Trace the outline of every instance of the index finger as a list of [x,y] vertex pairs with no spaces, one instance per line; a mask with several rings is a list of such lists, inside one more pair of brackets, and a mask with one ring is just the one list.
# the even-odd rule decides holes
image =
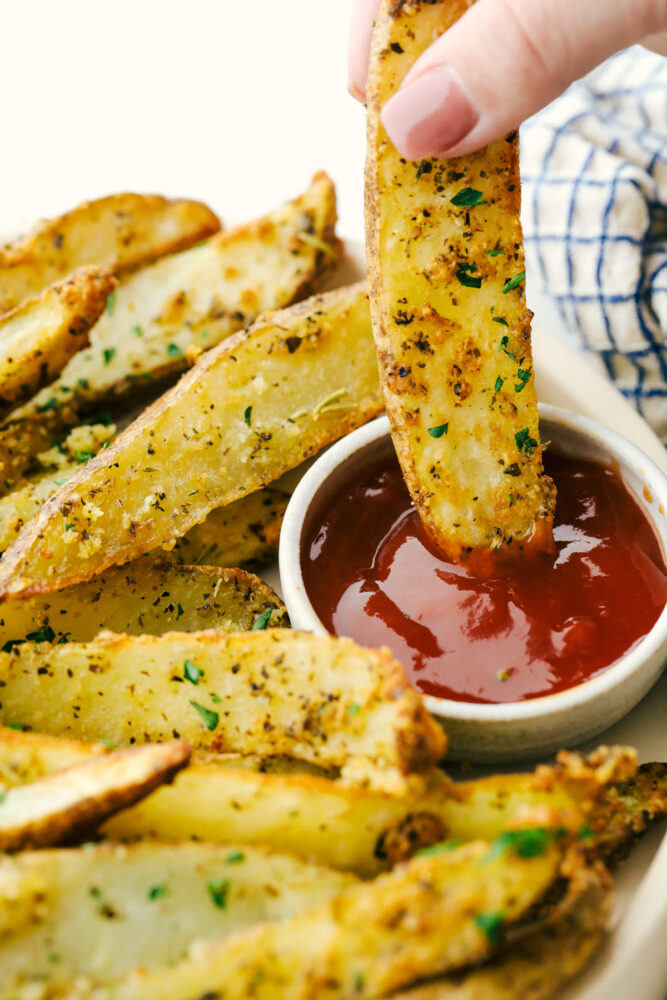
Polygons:
[[365,104],[366,94],[366,83],[368,71],[370,43],[373,24],[382,0],[355,0],[350,28],[348,44],[348,89],[351,95]]

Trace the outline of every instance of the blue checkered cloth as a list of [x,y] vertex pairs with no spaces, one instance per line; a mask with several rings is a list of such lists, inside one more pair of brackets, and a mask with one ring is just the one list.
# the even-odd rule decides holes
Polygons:
[[540,297],[557,304],[562,335],[595,357],[620,389],[667,444],[667,59],[636,46],[613,57],[522,127],[523,220],[528,276]]

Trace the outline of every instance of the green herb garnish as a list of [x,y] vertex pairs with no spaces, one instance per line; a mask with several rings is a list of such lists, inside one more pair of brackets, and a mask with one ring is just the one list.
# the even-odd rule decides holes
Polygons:
[[482,200],[482,192],[470,187],[465,187],[458,192],[451,200],[452,204],[458,207],[471,207],[488,204]]
[[226,859],[226,864],[237,864],[241,863],[245,860],[245,856],[243,852],[238,850],[234,850],[229,853]]
[[190,700],[190,705],[197,711],[208,730],[213,731],[217,728],[219,721],[219,715],[215,712],[207,708],[194,700]]
[[505,294],[519,286],[523,282],[525,281],[526,274],[524,270],[513,277],[507,280],[502,290],[503,294]]
[[272,609],[268,609],[260,615],[253,624],[252,629],[253,631],[257,631],[266,630],[268,624],[272,615]]
[[104,348],[103,354],[104,364],[107,365],[113,360],[117,352],[115,347]]
[[508,327],[509,325],[507,321],[507,320],[502,317],[498,316],[494,316],[493,318],[492,316],[492,321],[505,326]]
[[244,412],[244,420],[247,426],[251,425],[252,406],[247,406]]
[[537,447],[537,441],[530,436],[530,432],[528,428],[523,428],[515,434],[515,439],[516,447],[520,453],[523,449],[528,458],[532,455],[534,447]]
[[158,884],[149,888],[147,893],[147,897],[150,901],[154,901],[158,899],[163,898],[167,893],[167,888],[165,884]]
[[448,433],[449,422],[443,424],[431,427],[427,429],[427,433],[433,438],[437,439]]
[[495,912],[481,913],[475,917],[475,922],[477,926],[486,936],[491,943],[496,943],[501,939],[504,922],[504,917],[501,911],[493,911]]
[[182,357],[184,353],[181,347],[174,343],[169,343],[167,346],[167,356],[170,358],[175,358]]
[[502,377],[498,376],[495,383],[494,390],[495,392],[499,392],[502,387],[504,383],[504,379]]
[[115,308],[116,298],[116,292],[112,291],[109,295],[107,299],[105,307],[105,311],[107,315],[112,316]]
[[203,675],[204,671],[199,668],[192,660],[186,659],[184,663],[184,671],[183,675],[186,680],[196,686],[199,684],[199,680]]
[[222,878],[216,878],[211,880],[207,884],[207,890],[214,905],[219,909],[225,910],[227,906],[227,900],[229,888],[229,880]]

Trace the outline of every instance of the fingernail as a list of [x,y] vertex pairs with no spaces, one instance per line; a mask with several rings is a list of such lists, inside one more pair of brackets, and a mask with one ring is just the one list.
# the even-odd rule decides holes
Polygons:
[[348,75],[347,86],[348,91],[351,96],[362,103],[365,103],[365,95],[361,89],[356,84],[351,75]]
[[465,137],[475,125],[479,116],[455,76],[445,67],[434,67],[399,89],[385,105],[381,114],[382,121],[390,138],[402,156],[411,160],[444,155]]

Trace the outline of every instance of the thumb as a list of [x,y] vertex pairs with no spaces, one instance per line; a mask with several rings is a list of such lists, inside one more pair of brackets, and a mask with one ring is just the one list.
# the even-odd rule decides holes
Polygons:
[[384,106],[382,117],[386,130],[402,156],[414,160],[430,156],[454,156],[471,152],[503,136],[564,91],[571,82],[582,76],[613,53],[666,26],[664,0],[552,0],[477,0],[464,15],[423,53],[407,75],[398,91]]

